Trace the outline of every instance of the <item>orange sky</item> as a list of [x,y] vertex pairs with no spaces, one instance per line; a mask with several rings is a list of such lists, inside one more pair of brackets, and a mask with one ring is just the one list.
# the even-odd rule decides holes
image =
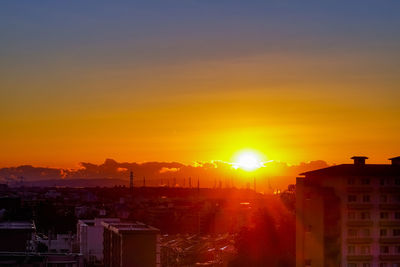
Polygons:
[[[106,158],[113,158],[119,161],[178,161],[184,163],[215,160],[231,161],[235,153],[242,149],[254,149],[265,155],[266,159],[294,163],[321,159],[331,163],[349,162],[352,155],[368,155],[371,162],[387,163],[387,158],[400,155],[400,139],[399,42],[390,31],[400,21],[389,15],[387,24],[376,24],[380,16],[361,14],[351,30],[334,24],[335,13],[324,16],[325,9],[318,11],[327,24],[316,26],[306,19],[310,11],[298,14],[293,10],[279,10],[295,14],[293,23],[280,17],[264,18],[263,13],[246,14],[238,7],[235,13],[223,13],[221,18],[211,14],[208,21],[195,10],[168,10],[164,19],[173,26],[165,28],[154,18],[134,17],[149,28],[145,31],[127,14],[108,28],[102,18],[116,17],[121,10],[101,11],[89,11],[85,9],[76,15],[81,27],[57,17],[58,13],[66,15],[73,11],[63,11],[60,6],[41,10],[26,8],[24,20],[17,20],[11,16],[4,18],[7,42],[1,46],[4,55],[0,68],[1,89],[0,94],[0,167],[24,164],[60,167],[76,167],[80,161],[100,163]],[[168,16],[168,11],[185,18],[186,26]],[[22,17],[23,11],[11,6],[7,12]],[[342,19],[350,21],[353,13],[351,8]],[[34,20],[39,15],[44,16],[43,21]],[[231,24],[238,23],[234,31]],[[156,7],[144,7],[152,10]]]

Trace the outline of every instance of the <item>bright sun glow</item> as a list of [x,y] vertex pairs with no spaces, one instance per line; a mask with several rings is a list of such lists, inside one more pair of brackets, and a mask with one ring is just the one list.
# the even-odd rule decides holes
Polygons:
[[235,166],[241,168],[245,170],[250,171],[257,169],[263,166],[263,164],[257,154],[253,152],[250,152],[246,151],[248,152],[243,152],[239,154],[236,160]]

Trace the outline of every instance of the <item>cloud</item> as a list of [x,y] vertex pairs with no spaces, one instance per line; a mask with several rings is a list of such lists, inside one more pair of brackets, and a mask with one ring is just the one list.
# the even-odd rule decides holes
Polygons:
[[146,177],[146,185],[151,186],[156,186],[174,181],[178,184],[182,185],[184,184],[188,185],[190,176],[193,187],[198,178],[202,187],[213,187],[220,184],[225,187],[235,186],[236,187],[245,187],[249,184],[253,185],[253,179],[257,179],[257,188],[261,191],[268,191],[269,188],[274,188],[285,189],[287,185],[295,183],[295,179],[300,173],[314,169],[328,167],[328,165],[325,161],[319,160],[303,163],[296,165],[289,165],[283,162],[271,162],[265,163],[265,166],[252,174],[241,169],[235,169],[231,163],[222,161],[200,162],[196,162],[190,165],[187,165],[176,162],[148,162],[140,163],[118,162],[112,159],[107,159],[101,164],[96,164],[85,162],[80,163],[80,169],[65,169],[34,167],[29,165],[14,167],[0,169],[0,182],[15,181],[19,181],[21,176],[26,181],[53,179],[97,179],[110,178],[128,180],[131,170],[134,174],[134,183],[140,186],[143,180],[142,177]]
[[179,168],[174,168],[162,167],[160,171],[158,172],[161,173],[171,172],[175,172],[179,171]]

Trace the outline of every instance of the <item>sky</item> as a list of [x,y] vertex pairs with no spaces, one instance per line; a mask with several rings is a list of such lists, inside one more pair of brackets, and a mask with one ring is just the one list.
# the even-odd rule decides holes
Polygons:
[[0,5],[0,167],[28,164],[72,168],[82,161],[100,163],[109,157],[122,162],[171,161],[186,163],[215,160],[232,161],[238,151],[248,149],[257,150],[265,161],[272,160],[294,164],[315,160],[324,160],[330,164],[351,162],[350,157],[354,155],[370,156],[369,162],[389,163],[388,158],[400,155],[400,26],[400,1],[218,1],[212,0],[150,1],[125,2],[95,1],[2,1]]

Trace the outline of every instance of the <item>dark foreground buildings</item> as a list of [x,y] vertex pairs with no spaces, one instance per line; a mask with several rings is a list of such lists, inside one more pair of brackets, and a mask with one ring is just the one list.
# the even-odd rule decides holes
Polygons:
[[400,267],[400,157],[390,159],[393,164],[365,164],[366,157],[353,157],[354,164],[344,164],[302,173],[306,178],[297,178],[296,189],[296,267],[309,266],[384,267]]
[[104,246],[103,250],[104,260],[104,266],[113,267],[132,267],[136,266],[145,267],[151,267],[160,266],[160,233],[158,229],[141,223],[112,223],[103,221],[102,224],[104,227]]

